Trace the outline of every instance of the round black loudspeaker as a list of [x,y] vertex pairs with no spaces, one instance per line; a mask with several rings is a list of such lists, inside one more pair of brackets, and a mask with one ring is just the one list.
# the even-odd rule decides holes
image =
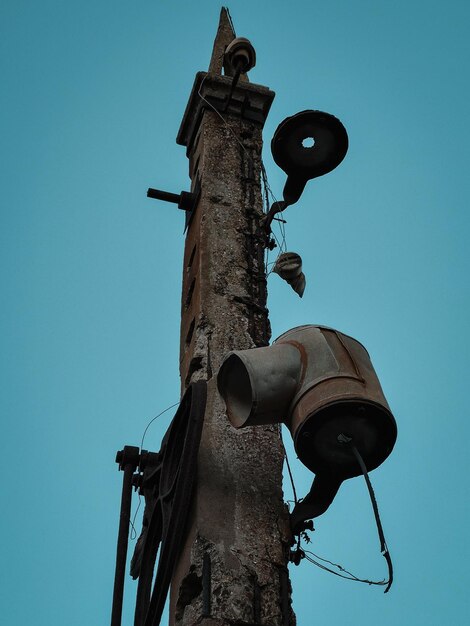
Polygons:
[[274,160],[278,166],[285,171],[288,177],[284,190],[284,199],[288,204],[292,204],[298,200],[308,180],[321,176],[331,171],[339,165],[346,155],[348,148],[348,136],[345,128],[339,119],[330,114],[321,111],[307,110],[285,119],[278,127],[271,142],[271,149]]

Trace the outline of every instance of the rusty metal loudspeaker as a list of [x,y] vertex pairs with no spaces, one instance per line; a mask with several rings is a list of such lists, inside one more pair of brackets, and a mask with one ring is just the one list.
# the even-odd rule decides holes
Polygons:
[[385,460],[393,449],[397,435],[396,423],[386,400],[366,349],[356,340],[333,329],[321,326],[308,325],[292,329],[277,339],[272,346],[232,352],[225,358],[218,374],[218,389],[225,401],[229,419],[235,428],[284,422],[291,432],[296,452],[301,462],[316,475],[310,494],[293,510],[292,525],[294,529],[304,520],[313,518],[323,513],[331,503],[342,481],[362,473],[357,461],[344,441],[351,439],[363,458],[368,471],[373,470]]
[[348,148],[348,136],[345,128],[339,119],[330,114],[315,110],[307,110],[287,118],[278,126],[271,143],[272,154],[276,164],[284,170],[288,177],[283,192],[284,200],[288,206],[298,201],[308,180],[318,177],[330,172],[339,165],[346,155]]

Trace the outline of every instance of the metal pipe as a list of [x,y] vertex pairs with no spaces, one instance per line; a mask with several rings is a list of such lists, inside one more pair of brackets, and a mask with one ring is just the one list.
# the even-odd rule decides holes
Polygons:
[[147,197],[151,198],[165,201],[177,204],[181,203],[180,202],[180,194],[176,194],[156,189],[149,188],[147,192]]
[[138,462],[139,452],[139,448],[129,446],[125,446],[124,450],[118,452],[116,460],[120,465],[120,469],[124,470],[120,515],[120,519],[117,545],[116,564],[112,608],[111,626],[121,626],[125,571],[126,565],[130,519],[132,492],[132,478]]

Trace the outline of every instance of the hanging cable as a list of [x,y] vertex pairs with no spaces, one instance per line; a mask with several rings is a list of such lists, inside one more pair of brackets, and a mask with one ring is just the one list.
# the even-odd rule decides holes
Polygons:
[[[347,580],[364,583],[370,585],[385,586],[389,582],[384,580],[380,581],[374,581],[366,579],[362,579],[356,576],[341,566],[319,556],[308,550],[302,550],[303,555],[309,562],[326,571]],[[318,562],[317,559],[330,564],[337,568],[340,571],[336,571]]]
[[[179,402],[178,402],[168,407],[155,416],[150,420],[145,428],[142,436],[140,448],[139,453],[142,453],[145,437],[149,428],[154,421],[162,415],[171,409],[179,405]],[[137,537],[137,533],[135,527],[135,523],[138,512],[140,508],[142,498],[139,492],[138,504],[133,516],[132,521],[130,521],[130,538],[133,542]]]
[[132,521],[130,521],[131,530],[130,534],[130,538],[132,541],[136,540],[137,536],[137,532],[135,527],[135,523],[137,515],[141,505],[141,498],[142,500],[140,493],[138,495],[138,504],[132,519]]
[[173,408],[179,405],[181,403],[177,402],[170,406],[165,409],[150,420],[147,425],[144,431],[142,436],[140,448],[140,452],[142,452],[145,437],[148,430],[151,425],[155,420],[168,411]]
[[[393,582],[393,565],[386,541],[379,513],[377,501],[375,495],[368,473],[367,468],[362,457],[350,437],[340,433],[337,441],[349,446],[360,467],[367,486],[373,509],[380,543],[380,550],[387,563],[388,569],[388,580],[375,581],[359,578],[340,565],[321,557],[310,551],[301,548],[301,536],[309,542],[308,535],[304,532],[298,534],[297,544],[295,550],[291,551],[291,559],[297,566],[303,558],[320,568],[328,572],[345,579],[363,583],[370,585],[385,586],[384,594],[388,592]],[[330,564],[340,571],[336,571],[320,563],[319,561]],[[296,496],[294,491],[294,496],[297,502]],[[292,476],[291,481],[293,485]]]
[[[296,560],[298,562],[305,557],[309,561],[323,569],[341,577],[371,585],[377,585],[386,586],[384,593],[388,592],[393,582],[393,565],[386,541],[379,513],[378,506],[373,488],[368,473],[367,468],[362,457],[354,444],[352,438],[340,433],[338,437],[338,442],[348,446],[351,450],[360,467],[362,473],[366,482],[374,513],[378,533],[380,542],[380,550],[387,563],[388,569],[388,580],[380,581],[372,581],[365,579],[361,579],[352,574],[341,566],[320,557],[311,552],[300,549],[300,542],[298,542]],[[317,562],[312,556],[317,558],[332,565],[342,571],[346,572],[350,576],[345,576]],[[313,555],[308,557],[307,554]]]
[[293,477],[286,449],[283,441],[282,432],[282,427],[279,427],[279,433],[280,439],[283,450],[290,481],[292,489],[294,500],[295,506],[298,502],[297,494]]
[[362,457],[356,447],[351,441],[350,445],[353,453],[358,462],[364,477],[369,493],[373,509],[380,542],[380,550],[387,563],[389,575],[387,586],[384,593],[388,592],[393,582],[393,565],[384,534],[377,503],[374,491],[368,475],[367,469]]

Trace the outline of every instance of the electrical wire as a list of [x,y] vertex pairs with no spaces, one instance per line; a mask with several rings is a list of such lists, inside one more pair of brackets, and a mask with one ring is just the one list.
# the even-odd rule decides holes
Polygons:
[[[267,277],[271,274],[278,259],[282,253],[287,251],[285,227],[285,220],[277,218],[273,219],[279,224],[281,241],[277,236],[275,232],[271,229],[271,233],[276,243],[279,250],[275,260],[273,262],[269,262],[269,255],[270,251],[267,247],[265,263],[267,270]],[[264,195],[266,206],[265,213],[268,213],[270,208],[269,197],[270,195],[273,201],[274,202],[278,202],[269,184],[265,167],[261,158],[261,178],[264,191]],[[281,210],[281,217],[283,213]],[[271,269],[268,270],[269,266]]]
[[366,466],[359,452],[353,443],[351,442],[351,448],[353,453],[361,468],[369,493],[374,513],[378,533],[380,542],[380,550],[387,563],[389,574],[389,578],[384,593],[388,592],[393,582],[393,565],[386,541],[379,513],[378,506],[375,495],[368,473]]
[[[362,579],[356,576],[338,564],[332,562],[319,556],[308,550],[302,550],[307,561],[328,572],[347,580],[364,583],[370,585],[384,586],[388,585],[388,581],[383,580],[381,581],[374,581],[367,579]],[[318,559],[324,562],[329,563],[341,571],[336,571],[320,563],[315,559]]]
[[[393,565],[386,541],[379,513],[377,501],[375,495],[368,473],[366,466],[359,452],[350,439],[345,437],[342,442],[350,447],[362,471],[369,493],[373,509],[379,537],[381,552],[387,562],[388,570],[388,580],[375,581],[359,578],[343,567],[310,551],[301,548],[301,533],[299,533],[295,552],[298,556],[297,565],[303,557],[311,563],[328,572],[345,579],[363,583],[370,585],[385,586],[384,594],[388,592],[393,582]],[[337,568],[339,572],[332,569],[317,561],[329,564]],[[292,476],[291,481],[293,485]]]
[[141,505],[141,495],[139,494],[138,500],[138,504],[131,522],[130,523],[131,529],[130,538],[133,542],[137,537],[137,532],[135,527],[135,523],[137,515]]
[[[144,430],[141,441],[139,453],[141,455],[144,443],[147,432],[152,423],[162,415],[171,409],[181,404],[178,402],[171,405],[153,417],[147,424]],[[134,541],[137,537],[137,533],[135,527],[135,523],[138,512],[140,508],[142,498],[139,492],[138,504],[132,519],[130,522],[131,531],[130,529],[130,539]]]
[[289,477],[293,494],[295,506],[299,502],[293,477],[286,449],[284,443],[282,435],[282,427],[280,427],[279,432],[280,439],[283,450]]
[[142,451],[145,437],[149,428],[154,421],[162,415],[171,409],[179,405],[180,403],[181,402],[176,402],[162,411],[150,420],[147,425],[143,433],[141,441],[140,450],[140,454]]
[[236,134],[233,128],[227,121],[214,105],[213,105],[202,95],[201,91],[204,83],[209,75],[205,75],[203,79],[199,88],[198,92],[198,96],[215,112],[225,125],[230,131],[240,146],[249,158],[252,160],[251,156],[248,152],[245,147]]

